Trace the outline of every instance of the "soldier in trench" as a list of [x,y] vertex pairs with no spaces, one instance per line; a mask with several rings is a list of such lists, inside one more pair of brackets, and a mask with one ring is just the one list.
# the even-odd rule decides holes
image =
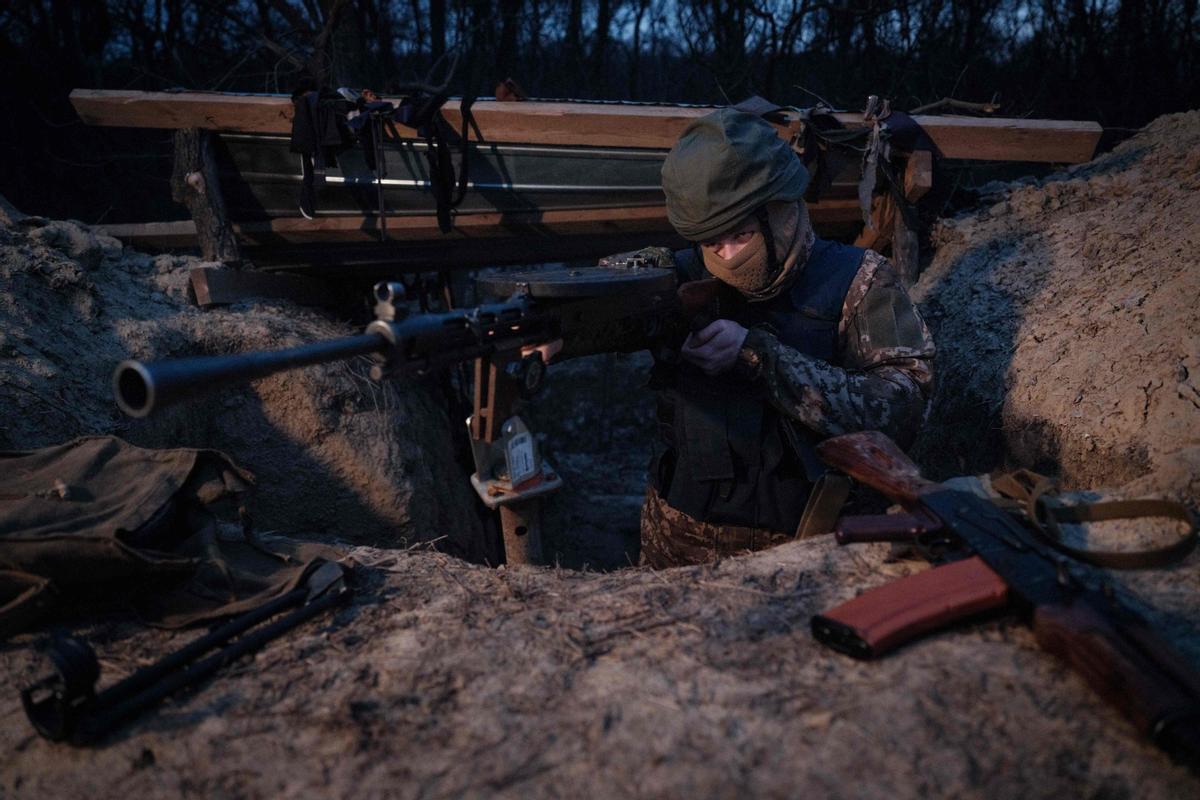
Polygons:
[[811,445],[823,438],[859,430],[880,430],[908,447],[925,418],[933,384],[934,345],[928,330],[889,262],[879,253],[815,238],[803,197],[810,177],[802,163],[768,123],[753,115],[726,107],[695,121],[686,129],[664,162],[662,177],[670,223],[693,247],[673,254],[660,250],[655,260],[672,264],[684,280],[713,276],[737,290],[738,299],[719,320],[688,336],[676,358],[657,360],[653,375],[659,429],[641,521],[642,562],[656,568],[706,562],[728,555],[768,547],[793,539],[821,469]]

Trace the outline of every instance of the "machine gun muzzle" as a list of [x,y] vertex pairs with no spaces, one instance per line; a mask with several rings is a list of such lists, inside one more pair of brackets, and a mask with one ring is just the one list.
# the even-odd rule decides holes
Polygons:
[[127,359],[119,364],[113,375],[113,388],[117,404],[124,413],[137,418],[145,417],[164,406],[227,386],[242,383],[286,370],[376,353],[387,352],[389,341],[381,333],[365,333],[360,335],[310,344],[283,350],[220,356],[204,356],[150,363]]

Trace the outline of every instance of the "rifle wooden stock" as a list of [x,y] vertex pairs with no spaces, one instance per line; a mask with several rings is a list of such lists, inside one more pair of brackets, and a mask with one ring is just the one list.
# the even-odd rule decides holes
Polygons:
[[816,445],[817,454],[825,463],[838,469],[860,482],[879,491],[888,497],[903,504],[910,505],[926,492],[938,488],[936,484],[921,477],[919,467],[886,435],[872,430],[831,438]]
[[1037,607],[1033,617],[1033,630],[1040,646],[1069,664],[1103,698],[1122,712],[1136,727],[1179,761],[1190,762],[1194,768],[1200,749],[1200,684],[1194,671],[1148,629],[1139,624],[1115,623],[1086,599]]

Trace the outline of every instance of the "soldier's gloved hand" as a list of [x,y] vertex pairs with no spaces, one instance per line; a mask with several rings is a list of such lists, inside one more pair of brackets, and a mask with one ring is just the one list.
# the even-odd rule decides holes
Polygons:
[[740,350],[748,332],[746,328],[730,320],[722,319],[714,322],[699,331],[691,333],[685,341],[680,353],[683,358],[698,367],[708,375],[717,375],[727,371],[735,364]]

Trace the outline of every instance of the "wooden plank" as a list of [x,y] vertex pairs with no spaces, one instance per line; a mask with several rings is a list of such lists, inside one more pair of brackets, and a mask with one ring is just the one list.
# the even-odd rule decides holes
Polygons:
[[94,231],[115,237],[128,244],[156,249],[178,249],[195,247],[197,243],[196,227],[192,220],[140,223],[106,224],[93,226]]
[[208,92],[152,92],[76,89],[71,92],[70,99],[81,119],[88,125],[174,129],[194,127],[220,131],[236,131],[256,133],[290,133],[293,109],[290,98],[283,95],[261,95]]
[[285,299],[303,305],[321,306],[329,302],[330,296],[330,287],[322,281],[300,276],[239,269],[197,267],[189,270],[189,279],[197,305],[202,307],[229,304],[253,298],[272,299]]
[[[471,109],[484,141],[576,146],[670,148],[689,121],[710,112],[713,108],[589,103],[477,101]],[[91,125],[163,128],[199,127],[222,131],[289,134],[293,107],[284,95],[244,95],[196,92],[167,93],[76,89],[69,96],[82,120]],[[1076,163],[1091,158],[1102,131],[1097,122],[942,116],[918,116],[914,119],[922,125],[945,157],[955,159]],[[447,121],[457,129],[462,125],[458,100],[450,100],[443,109]],[[840,122],[851,128],[866,126],[858,113],[836,114]],[[789,138],[800,126],[794,115],[787,124],[776,126],[782,137]]]
[[925,129],[944,157],[954,159],[992,161],[1018,161],[1056,163],[1081,163],[1091,159],[1102,133],[1100,124],[1093,121],[1076,121],[940,116],[917,116],[913,119]]
[[[386,239],[402,242],[431,242],[444,244],[450,257],[456,241],[467,239],[509,238],[527,236],[542,237],[671,232],[664,206],[646,207],[458,215],[455,219],[455,229],[449,234],[440,233],[435,215],[388,217]],[[301,243],[375,241],[379,239],[378,218],[371,216],[298,218],[233,223],[234,231],[242,243],[265,245],[277,242]],[[195,246],[196,226],[190,221],[97,225],[97,230],[133,244],[164,249]],[[815,227],[858,219],[859,212],[856,198],[826,200],[810,205],[810,217]]]
[[933,176],[932,153],[926,150],[917,150],[910,154],[906,161],[905,171],[903,180],[904,194],[909,203],[915,204],[932,188]]

